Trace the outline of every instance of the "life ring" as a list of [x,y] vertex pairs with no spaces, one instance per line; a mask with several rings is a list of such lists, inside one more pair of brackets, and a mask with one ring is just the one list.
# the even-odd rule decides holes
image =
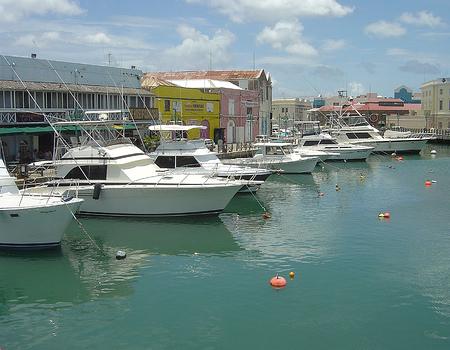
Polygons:
[[371,116],[370,114],[369,120],[374,123],[378,122],[379,119],[377,114],[372,114]]

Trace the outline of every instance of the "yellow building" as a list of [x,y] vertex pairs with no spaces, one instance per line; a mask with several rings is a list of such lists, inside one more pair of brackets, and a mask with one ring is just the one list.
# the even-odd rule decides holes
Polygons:
[[205,93],[198,89],[181,87],[166,81],[147,76],[142,82],[142,87],[151,90],[155,95],[155,106],[159,112],[159,117],[162,123],[166,124],[171,122],[180,123],[187,125],[203,125],[208,128],[204,130],[197,130],[189,131],[188,139],[203,138],[214,139],[214,130],[220,127],[219,121],[220,111],[220,94],[216,93]]

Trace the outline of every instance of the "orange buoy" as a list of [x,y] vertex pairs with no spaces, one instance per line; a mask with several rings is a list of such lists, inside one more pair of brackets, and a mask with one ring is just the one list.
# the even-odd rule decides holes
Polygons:
[[277,274],[277,275],[270,280],[270,285],[273,287],[277,288],[281,288],[285,287],[287,283],[285,278],[282,277]]
[[425,181],[425,186],[428,187],[432,185],[432,181],[428,180]]
[[292,270],[289,274],[290,278],[293,279],[294,279],[295,275],[295,274]]
[[389,212],[385,212],[383,215],[384,218],[390,218],[390,213]]
[[399,156],[395,158],[399,161],[403,161],[403,157],[401,156]]
[[272,217],[271,216],[269,212],[265,212],[265,214],[264,212],[262,216],[264,219],[268,219]]

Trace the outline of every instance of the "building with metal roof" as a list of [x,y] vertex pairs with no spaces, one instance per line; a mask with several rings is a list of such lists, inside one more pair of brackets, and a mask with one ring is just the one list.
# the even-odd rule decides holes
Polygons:
[[87,110],[102,110],[121,109],[134,119],[145,120],[150,120],[155,117],[154,102],[154,95],[149,91],[141,88],[140,79],[144,73],[134,67],[129,69],[114,67],[40,59],[33,54],[31,58],[0,55],[0,135],[2,135],[2,147],[8,161],[24,161],[36,158],[33,153],[44,154],[51,150],[53,145],[53,135],[44,115],[56,117],[64,119]]
[[146,74],[170,81],[200,80],[208,80],[227,81],[239,87],[244,90],[248,90],[255,91],[258,95],[259,104],[258,109],[258,134],[265,135],[270,135],[271,131],[272,105],[272,83],[270,74],[266,74],[263,68],[258,70],[220,70],[198,71],[152,72]]

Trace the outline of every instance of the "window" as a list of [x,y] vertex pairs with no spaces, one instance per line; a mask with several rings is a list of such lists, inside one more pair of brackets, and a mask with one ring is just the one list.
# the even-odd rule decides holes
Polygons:
[[132,108],[136,108],[137,106],[137,97],[135,96],[129,96],[129,107]]
[[166,112],[170,112],[170,100],[164,100],[164,111]]
[[24,95],[23,91],[16,91],[15,94],[15,108],[23,108],[24,106]]
[[321,139],[320,144],[335,144],[334,140],[325,139],[323,140],[322,141]]
[[4,108],[4,98],[3,91],[0,91],[0,108]]
[[247,116],[251,116],[249,115],[253,116],[253,114],[252,107],[247,107]]
[[305,141],[303,145],[304,146],[313,146],[318,145],[319,141],[318,141],[308,140],[310,141]]
[[230,116],[234,116],[235,114],[235,103],[234,99],[230,99],[228,102],[228,111]]
[[200,167],[200,165],[195,158],[196,157],[190,156],[183,156],[181,157],[177,157],[176,160],[176,167]]
[[7,108],[11,108],[11,92],[9,91],[5,91],[4,94],[4,107]]
[[62,103],[62,93],[57,93],[57,107],[58,109],[62,109],[63,108]]
[[440,95],[444,94],[443,93],[443,89],[440,89],[439,92]]
[[63,178],[68,179],[81,179],[85,180],[87,176],[91,180],[106,180],[107,170],[107,165],[97,165],[95,166],[86,166],[76,167],[70,170],[68,174]]
[[371,137],[369,133],[360,132],[358,133],[346,133],[347,137],[350,139],[370,139]]
[[439,122],[438,125],[438,129],[442,129],[442,122]]
[[439,110],[443,110],[443,100],[440,100],[439,103]]
[[57,94],[56,92],[52,92],[51,95],[51,108],[57,108]]
[[156,165],[161,168],[175,168],[175,157],[173,156],[158,156],[155,162]]

